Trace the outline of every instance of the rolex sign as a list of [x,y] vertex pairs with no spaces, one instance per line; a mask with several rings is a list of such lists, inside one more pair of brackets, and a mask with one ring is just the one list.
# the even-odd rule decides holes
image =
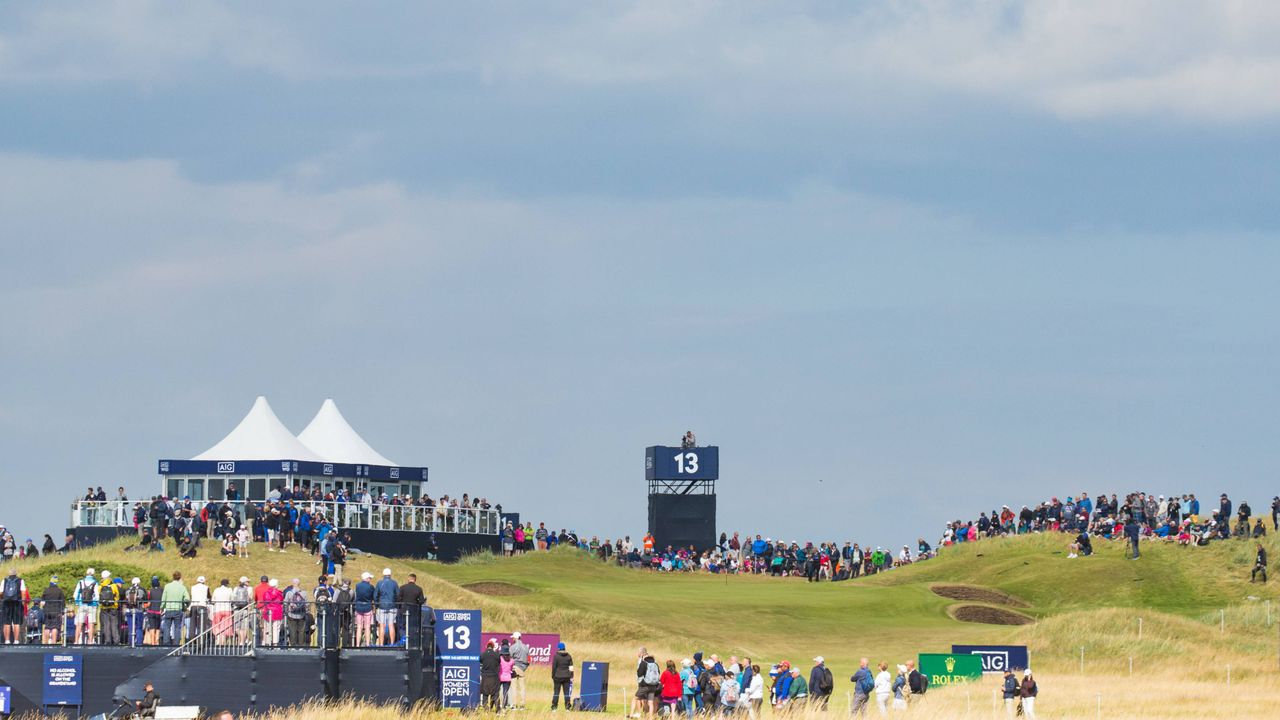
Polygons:
[[935,687],[973,681],[982,679],[983,671],[982,657],[976,655],[936,653],[932,654],[919,654],[919,671],[928,677],[929,687]]

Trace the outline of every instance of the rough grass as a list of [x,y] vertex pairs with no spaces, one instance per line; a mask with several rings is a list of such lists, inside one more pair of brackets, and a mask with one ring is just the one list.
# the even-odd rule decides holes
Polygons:
[[[1125,561],[1121,546],[1100,542],[1095,557],[1067,560],[1062,536],[1032,536],[979,542],[945,550],[940,558],[858,581],[814,584],[763,577],[660,574],[614,568],[569,549],[505,559],[483,553],[454,565],[364,556],[347,564],[347,577],[390,567],[399,579],[416,570],[433,607],[481,608],[486,631],[560,632],[575,659],[614,663],[612,709],[629,702],[626,686],[637,647],[645,644],[660,660],[688,658],[694,651],[751,657],[763,667],[784,659],[805,668],[815,654],[824,654],[838,681],[834,706],[842,710],[849,677],[861,656],[897,664],[922,652],[947,651],[952,643],[1027,643],[1042,689],[1039,711],[1042,717],[1095,717],[1099,693],[1104,714],[1112,720],[1222,716],[1272,718],[1280,689],[1276,655],[1280,627],[1280,580],[1261,586],[1247,583],[1253,543],[1229,542],[1201,549],[1145,544],[1141,561]],[[65,577],[79,577],[86,565],[128,575],[170,574],[180,568],[186,577],[299,577],[311,585],[317,572],[313,557],[293,549],[283,554],[256,549],[249,560],[205,554],[193,561],[179,561],[173,550],[163,554],[125,553],[123,541],[62,557],[24,561],[16,566],[28,578],[46,577],[54,567]],[[1035,625],[1007,627],[958,622],[948,614],[955,602],[930,590],[937,583],[988,587],[1024,600]],[[994,678],[963,688],[936,689],[912,714],[922,718],[990,717]],[[399,710],[362,705],[284,710],[273,717],[356,720],[388,717]],[[462,584],[506,582],[533,590],[530,594],[500,597],[469,592]],[[530,679],[531,707],[550,695],[549,681],[540,669]],[[1226,666],[1230,665],[1233,685],[1226,689]],[[1271,625],[1267,624],[1267,600],[1272,604]],[[1080,648],[1085,650],[1084,673],[1080,670]]]

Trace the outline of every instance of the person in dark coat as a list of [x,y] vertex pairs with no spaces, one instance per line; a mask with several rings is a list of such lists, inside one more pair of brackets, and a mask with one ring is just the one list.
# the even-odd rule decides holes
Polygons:
[[495,711],[499,710],[498,701],[500,657],[495,647],[495,643],[490,641],[480,656],[480,686],[481,706]]
[[557,653],[552,658],[551,676],[553,683],[552,711],[557,710],[559,697],[563,690],[566,710],[571,708],[571,688],[574,671],[572,656],[567,652],[565,644],[561,641],[558,645]]

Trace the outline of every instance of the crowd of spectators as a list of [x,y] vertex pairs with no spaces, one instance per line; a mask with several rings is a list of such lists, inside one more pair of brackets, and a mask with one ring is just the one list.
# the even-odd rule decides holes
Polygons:
[[166,584],[154,575],[145,583],[138,576],[127,581],[108,570],[89,569],[66,591],[55,574],[35,595],[14,567],[0,583],[0,605],[3,612],[4,644],[176,645],[193,640],[208,648],[232,645],[287,647],[357,647],[402,646],[430,620],[425,595],[412,573],[401,585],[387,567],[377,581],[366,571],[355,584],[331,574],[321,574],[310,589],[297,577],[282,587],[279,580],[263,575],[255,586],[246,575],[234,581],[226,577],[211,585],[201,575],[188,587],[179,569]]

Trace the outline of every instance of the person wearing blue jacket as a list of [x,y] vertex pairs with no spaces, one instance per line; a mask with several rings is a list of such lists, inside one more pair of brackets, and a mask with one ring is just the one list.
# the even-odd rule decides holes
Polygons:
[[376,613],[376,620],[379,626],[378,635],[378,640],[380,644],[384,643],[384,638],[390,637],[384,644],[394,645],[396,641],[396,605],[399,593],[399,586],[393,578],[389,567],[383,570],[383,577],[375,586],[374,602]]
[[373,576],[367,572],[361,574],[361,581],[355,586],[353,594],[353,607],[356,623],[356,641],[357,645],[366,647],[372,645],[372,632],[375,592],[375,588],[371,581]]

